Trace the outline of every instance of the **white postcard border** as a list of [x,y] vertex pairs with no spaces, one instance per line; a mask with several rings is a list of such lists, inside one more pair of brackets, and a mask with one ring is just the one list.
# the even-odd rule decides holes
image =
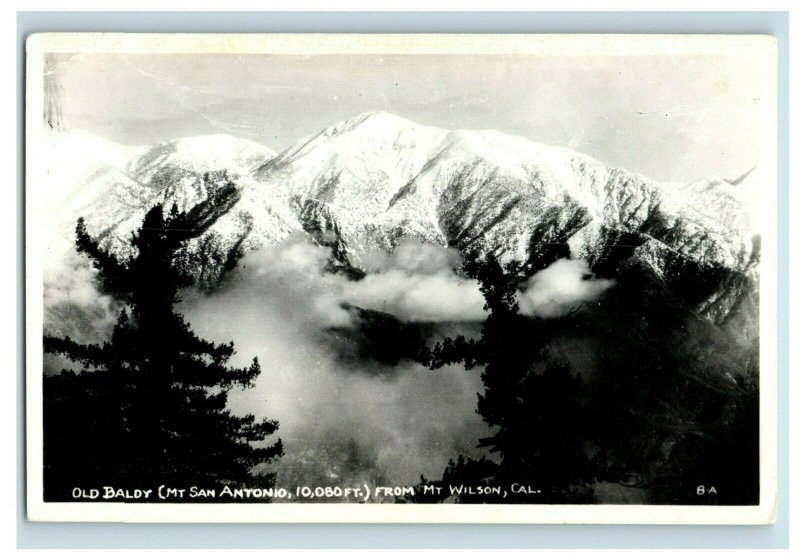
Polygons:
[[[323,523],[737,524],[739,525],[774,523],[777,509],[777,52],[775,38],[766,35],[517,35],[517,34],[141,34],[141,33],[38,33],[28,38],[26,63],[26,466],[28,519],[32,521],[95,521],[95,522],[183,523]],[[42,192],[36,192],[36,164],[41,132],[44,53],[221,53],[314,55],[314,54],[537,54],[552,55],[590,54],[646,56],[660,54],[757,56],[763,60],[766,75],[763,103],[761,162],[764,162],[764,181],[776,187],[763,194],[761,213],[763,227],[760,271],[760,504],[758,506],[518,505],[488,504],[192,504],[86,503],[52,503],[42,501],[42,347],[43,305],[42,228],[47,217],[42,215]]]

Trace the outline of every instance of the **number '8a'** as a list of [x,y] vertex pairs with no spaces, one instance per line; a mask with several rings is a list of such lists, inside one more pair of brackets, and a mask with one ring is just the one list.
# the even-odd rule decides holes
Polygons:
[[701,496],[705,494],[717,494],[717,492],[714,486],[707,488],[703,485],[699,485],[696,489],[696,494],[700,496]]

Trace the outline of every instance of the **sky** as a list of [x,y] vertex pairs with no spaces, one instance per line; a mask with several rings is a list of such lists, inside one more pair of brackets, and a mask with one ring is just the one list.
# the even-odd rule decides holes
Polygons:
[[45,70],[45,118],[62,130],[82,129],[125,145],[141,145],[188,136],[223,133],[253,140],[277,151],[338,122],[368,111],[386,110],[422,124],[450,129],[493,129],[543,143],[571,148],[612,166],[625,168],[656,180],[688,182],[712,175],[736,179],[758,163],[762,75],[755,59],[720,56],[590,56],[478,55],[295,55],[99,54],[47,55]]

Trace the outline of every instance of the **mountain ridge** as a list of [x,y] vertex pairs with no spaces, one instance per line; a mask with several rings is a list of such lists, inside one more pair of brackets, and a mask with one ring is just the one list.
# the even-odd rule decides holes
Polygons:
[[[414,237],[469,253],[544,264],[556,258],[581,258],[610,274],[629,259],[649,264],[667,283],[678,269],[695,270],[692,274],[721,269],[752,283],[757,279],[758,239],[744,195],[737,195],[737,184],[755,181],[753,169],[737,179],[736,186],[715,176],[688,184],[659,183],[623,169],[609,167],[584,154],[495,131],[450,130],[426,126],[386,112],[372,112],[332,125],[277,154],[255,143],[223,135],[175,140],[136,150],[121,173],[131,182],[103,168],[85,184],[98,193],[71,211],[84,211],[89,230],[115,252],[125,252],[129,236],[146,210],[157,202],[185,209],[211,197],[214,181],[234,181],[239,195],[203,237],[192,243],[190,262],[226,263],[235,252],[250,252],[302,230],[333,249],[339,261],[358,269],[364,252],[376,248],[390,251],[402,237]],[[211,286],[224,271],[221,265],[204,269],[201,280]],[[707,300],[697,307],[716,321],[724,320],[727,310],[709,312]],[[724,300],[713,290],[709,300]]]

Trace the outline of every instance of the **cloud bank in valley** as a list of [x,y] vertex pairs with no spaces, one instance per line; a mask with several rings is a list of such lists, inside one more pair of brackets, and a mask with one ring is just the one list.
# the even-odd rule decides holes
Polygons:
[[[328,328],[358,329],[358,317],[341,306],[343,302],[393,313],[405,319],[445,320],[471,320],[481,308],[478,287],[452,273],[453,254],[445,249],[415,247],[420,251],[430,251],[427,259],[409,248],[373,259],[374,273],[357,282],[325,271],[330,249],[310,244],[306,239],[299,237],[245,256],[218,292],[209,296],[188,292],[181,308],[197,334],[220,341],[235,340],[237,354],[234,359],[243,365],[257,355],[263,370],[253,389],[231,392],[230,407],[237,414],[251,413],[278,419],[286,453],[278,468],[280,483],[288,485],[379,482],[412,484],[419,481],[419,475],[439,476],[450,458],[474,451],[478,439],[488,432],[475,410],[481,385],[478,372],[452,366],[433,372],[418,364],[405,360],[395,365],[341,360],[337,339],[325,335]],[[422,298],[432,286],[443,286],[439,305],[426,308]],[[454,303],[463,296],[472,303],[465,307]]]
[[[433,371],[407,359],[393,365],[357,358],[344,347],[352,341],[329,335],[334,330],[358,333],[363,319],[351,306],[390,314],[403,322],[433,324],[427,334],[435,338],[454,333],[454,329],[477,338],[487,313],[478,283],[457,273],[462,259],[456,250],[404,239],[391,253],[373,251],[361,258],[368,275],[358,281],[330,271],[331,249],[311,243],[307,236],[300,235],[244,256],[214,294],[186,291],[179,308],[198,335],[220,342],[235,341],[234,365],[246,365],[257,355],[263,371],[252,388],[231,391],[229,404],[233,412],[277,419],[287,455],[275,467],[282,485],[365,483],[414,484],[420,475],[439,477],[449,458],[475,453],[478,439],[491,433],[474,410],[482,388],[479,372],[454,365]],[[113,301],[99,293],[93,283],[94,274],[87,259],[71,250],[47,264],[45,290],[46,320],[60,335],[82,333],[85,340],[104,340],[115,318]],[[518,295],[521,313],[548,318],[563,313],[578,303],[598,298],[613,282],[592,278],[586,262],[561,260],[530,278]],[[56,372],[63,364],[52,365]]]
[[[482,389],[478,373],[456,365],[433,371],[407,360],[394,365],[340,359],[343,351],[336,340],[324,335],[328,328],[359,330],[359,318],[343,304],[389,313],[404,321],[449,324],[456,322],[478,324],[487,316],[477,282],[457,275],[461,256],[454,250],[406,239],[390,254],[375,252],[362,259],[370,273],[359,281],[326,271],[331,249],[311,244],[305,236],[298,236],[245,256],[217,293],[208,296],[190,292],[181,308],[199,335],[221,341],[234,340],[241,365],[257,355],[263,371],[254,388],[231,394],[232,411],[278,418],[287,452],[278,470],[282,484],[362,482],[416,483],[419,475],[439,477],[448,460],[462,453],[475,453],[477,440],[490,432],[475,411],[477,395]],[[597,297],[611,283],[587,278],[587,263],[567,261],[556,263],[532,278],[520,298],[526,313],[551,316],[578,302]],[[568,289],[559,296],[561,285]],[[476,325],[472,334],[480,336]]]

